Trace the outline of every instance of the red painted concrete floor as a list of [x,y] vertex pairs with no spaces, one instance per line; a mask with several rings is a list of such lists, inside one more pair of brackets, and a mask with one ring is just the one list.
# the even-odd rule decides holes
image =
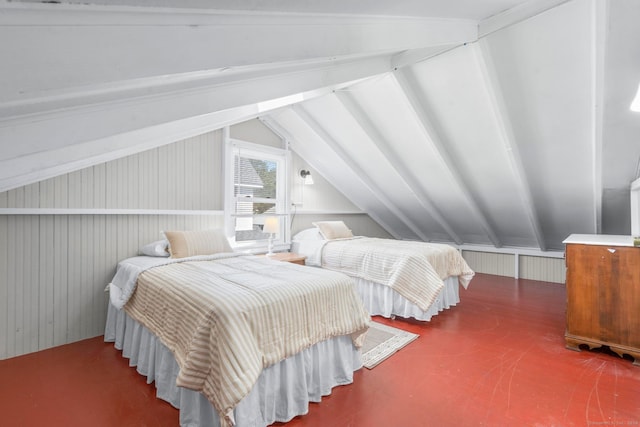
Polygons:
[[[563,285],[478,274],[467,291],[461,290],[461,303],[426,323],[402,319],[390,320],[378,318],[374,320],[420,334],[418,339],[372,370],[357,371],[354,384],[337,388],[319,404],[312,404],[309,413],[286,424],[290,426],[554,426],[640,426],[640,367],[633,366],[630,358],[621,358],[605,351],[571,351],[563,348],[565,293]],[[155,389],[136,373],[113,347],[100,337],[0,362],[0,426],[178,426],[178,412],[168,404],[155,398]]]

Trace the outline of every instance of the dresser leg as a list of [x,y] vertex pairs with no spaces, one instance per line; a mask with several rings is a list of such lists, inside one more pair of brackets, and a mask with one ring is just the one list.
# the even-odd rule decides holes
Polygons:
[[628,349],[624,348],[619,348],[614,346],[610,346],[610,349],[617,354],[622,358],[624,354],[626,354],[630,356],[634,359],[633,361],[633,365],[635,366],[639,366],[640,368],[640,352],[629,351]]
[[581,350],[579,346],[582,343],[578,341],[570,338],[565,338],[565,346],[567,349],[580,352]]

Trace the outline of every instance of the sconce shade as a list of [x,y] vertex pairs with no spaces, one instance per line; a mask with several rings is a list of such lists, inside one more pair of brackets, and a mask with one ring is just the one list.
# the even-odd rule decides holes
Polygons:
[[640,112],[640,86],[639,84],[638,90],[633,101],[632,102],[630,108],[630,110],[636,112]]
[[267,217],[264,224],[263,231],[265,233],[273,234],[279,232],[279,221],[278,217]]
[[305,185],[309,185],[314,184],[314,182],[310,171],[306,170],[301,170],[300,172],[300,176],[303,178],[304,182]]

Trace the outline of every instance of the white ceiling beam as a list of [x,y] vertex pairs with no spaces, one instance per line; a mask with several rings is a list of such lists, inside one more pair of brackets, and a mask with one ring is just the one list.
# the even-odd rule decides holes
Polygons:
[[424,241],[429,240],[419,227],[389,200],[376,184],[370,179],[368,175],[346,152],[342,147],[307,111],[301,104],[296,104],[291,107],[294,112],[337,154],[361,180],[371,193],[377,197],[380,202],[412,231],[417,236]]
[[452,157],[447,149],[445,144],[431,120],[433,115],[427,107],[425,103],[418,94],[421,92],[416,83],[408,76],[407,69],[403,68],[392,73],[400,91],[403,95],[407,103],[424,133],[426,140],[433,145],[447,171],[459,189],[462,196],[466,202],[472,214],[480,223],[484,231],[489,239],[495,247],[500,247],[503,245],[488,220],[486,215],[481,210],[478,203],[473,196]]
[[358,16],[240,12],[170,8],[99,6],[88,4],[48,4],[2,2],[0,6],[0,40],[11,42],[0,43],[1,70],[0,101],[16,101],[45,96],[52,92],[143,78],[209,70],[232,70],[238,67],[283,63],[397,52],[444,44],[457,44],[477,38],[477,27],[473,21],[435,18]]
[[403,163],[398,154],[394,151],[368,116],[361,107],[347,91],[336,91],[335,94],[344,107],[353,117],[361,128],[369,137],[374,144],[389,161],[390,165],[400,177],[419,203],[435,220],[456,244],[462,244],[462,240],[444,218],[437,208],[431,202],[430,198],[424,191],[416,178],[407,169],[400,167]]
[[505,11],[480,21],[478,25],[478,38],[481,38],[499,30],[523,21],[539,14],[568,2],[572,0],[535,0],[521,3]]
[[124,90],[120,99],[112,100],[110,95],[102,102],[98,102],[102,94],[93,103],[0,119],[0,141],[13,142],[2,145],[0,152],[0,192],[6,190],[132,154],[232,124],[255,117],[267,111],[325,94],[375,73],[388,72],[389,55],[378,55],[367,58],[330,61],[324,64],[290,65],[272,69],[263,75],[251,73],[238,73],[232,77],[223,75],[187,76],[178,82],[173,81],[171,86],[152,96],[141,95],[135,87],[133,95]]
[[457,47],[465,43],[473,41],[474,40],[469,40],[462,43],[450,44],[435,46],[423,47],[425,48],[412,49],[401,52],[392,56],[391,61],[391,69],[395,70],[406,66],[410,66],[429,59],[439,55]]
[[[284,139],[289,144],[299,147],[305,147],[302,143],[295,138],[270,115],[268,114],[259,118],[263,123],[277,135]],[[367,212],[363,207],[358,205],[357,200],[351,198],[352,202],[381,226],[387,232],[396,239],[402,239],[402,236],[395,232],[394,228],[389,225],[382,217],[374,212]],[[303,160],[320,173],[323,168],[318,162],[317,156],[308,155],[302,150],[296,150],[296,153],[303,158]],[[323,175],[328,182],[340,191],[340,183],[331,179],[330,177]],[[375,197],[377,195],[371,194]]]
[[516,186],[539,248],[544,252],[547,248],[531,191],[513,130],[496,71],[489,49],[487,40],[483,39],[479,41],[477,45],[471,47],[489,95],[491,111],[495,119],[501,138],[503,147],[509,161],[510,168],[514,178],[514,182]]
[[497,31],[523,21],[567,2],[571,0],[537,0],[519,4],[505,11],[485,19],[478,23],[478,33],[476,38],[471,38],[455,43],[451,43],[439,46],[435,45],[403,51],[393,56],[391,61],[392,69],[397,69],[419,63],[447,52],[460,46],[468,43],[472,43]]

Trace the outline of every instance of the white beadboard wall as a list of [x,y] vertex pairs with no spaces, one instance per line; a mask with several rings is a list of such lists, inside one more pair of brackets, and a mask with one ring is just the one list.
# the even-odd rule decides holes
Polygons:
[[316,221],[321,221],[342,220],[352,231],[354,235],[385,238],[393,238],[388,233],[366,214],[342,214],[337,212],[334,213],[296,214],[293,221],[292,232],[292,236],[299,231],[304,229],[313,227],[312,223]]
[[476,272],[511,277],[515,277],[515,264],[514,255],[510,254],[498,253],[480,252],[464,250],[462,254],[470,268]]
[[183,230],[221,228],[224,216],[207,214],[171,215],[142,214],[130,215],[108,215],[108,209],[222,211],[222,131],[216,131],[124,158],[6,192],[0,194],[0,208],[102,209],[106,213],[93,215],[0,215],[0,360],[100,335],[103,331],[108,297],[103,289],[113,276],[118,261],[137,254],[140,246],[160,238],[160,230],[177,229]]
[[[519,278],[559,283],[565,283],[565,260],[561,258],[555,258],[539,256],[519,255]],[[509,277],[515,277],[516,273],[515,264],[515,254],[510,254],[472,251],[468,250],[463,250],[462,254],[470,267],[476,272]]]
[[565,283],[566,275],[566,268],[565,259],[555,258],[549,258],[534,256],[530,256],[520,255],[520,277],[526,279],[544,281],[559,283]]

